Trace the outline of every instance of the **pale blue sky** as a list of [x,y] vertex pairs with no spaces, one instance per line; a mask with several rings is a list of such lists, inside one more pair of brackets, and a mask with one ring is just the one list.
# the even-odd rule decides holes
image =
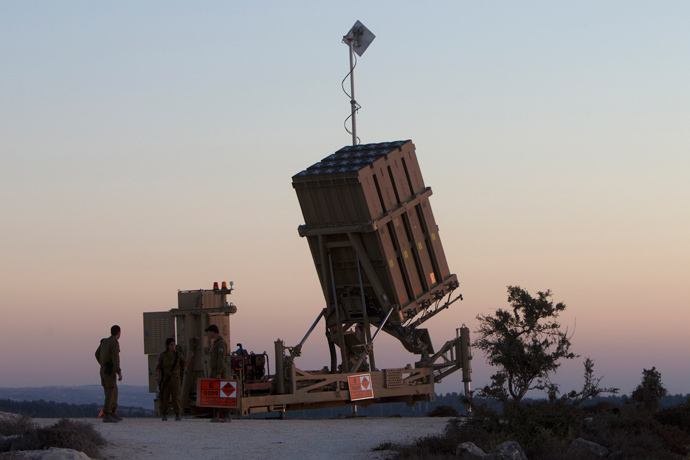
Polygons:
[[[690,36],[688,2],[296,2],[0,2],[0,272],[1,348],[0,386],[99,383],[91,349],[114,322],[121,324],[125,383],[145,384],[141,312],[175,308],[176,289],[208,288],[213,281],[235,280],[238,314],[232,319],[233,339],[256,351],[270,350],[276,337],[297,344],[324,303],[307,246],[295,229],[303,222],[290,177],[351,141],[342,126],[350,105],[339,84],[348,71],[347,47],[339,41],[357,19],[378,36],[357,66],[358,132],[363,143],[413,139],[420,162],[451,269],[457,273],[466,300],[428,323],[436,346],[451,338],[463,322],[475,328],[475,316],[505,305],[505,285],[518,284],[533,292],[549,289],[569,306],[563,321],[574,333],[575,352],[593,357],[606,385],[631,392],[645,368],[657,367],[671,393],[690,393],[687,284],[690,273]],[[415,361],[394,340],[377,341],[378,365],[392,367]],[[301,367],[320,367],[328,363],[322,337],[312,336]],[[566,391],[580,385],[581,366],[579,361],[563,367],[556,379]],[[491,373],[478,353],[474,361],[474,385],[483,385]],[[440,391],[460,391],[460,375],[445,379]]]

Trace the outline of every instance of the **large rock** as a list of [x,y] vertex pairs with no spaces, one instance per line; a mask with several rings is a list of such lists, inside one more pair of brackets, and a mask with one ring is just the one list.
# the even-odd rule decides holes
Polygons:
[[601,458],[605,458],[608,454],[608,450],[604,447],[600,445],[593,442],[587,441],[581,438],[577,438],[573,442],[568,450],[568,455],[573,456],[577,458],[584,455],[594,455]]
[[527,460],[526,455],[520,445],[516,442],[512,441],[508,441],[501,444],[491,455],[487,457],[487,460]]
[[474,460],[483,459],[487,458],[487,454],[481,449],[471,442],[466,442],[459,445],[456,450],[456,456],[463,460]]
[[70,449],[58,448],[52,447],[46,450],[22,451],[13,452],[34,460],[92,460],[87,455],[82,452]]

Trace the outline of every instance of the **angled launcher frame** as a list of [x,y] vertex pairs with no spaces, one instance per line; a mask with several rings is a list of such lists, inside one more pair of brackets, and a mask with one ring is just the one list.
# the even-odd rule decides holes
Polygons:
[[[371,368],[375,368],[371,327],[375,327],[397,338],[408,351],[420,355],[420,364],[428,365],[435,354],[427,330],[417,327],[462,297],[453,293],[458,286],[457,276],[450,273],[429,201],[432,191],[424,183],[416,156],[414,144],[410,140],[376,144],[347,146],[294,176],[293,182],[306,223],[298,228],[300,236],[307,238],[326,302],[327,330],[332,342],[340,348],[340,371],[357,372],[368,356]],[[332,355],[331,371],[336,371],[335,359]],[[348,331],[355,325],[355,338]]]

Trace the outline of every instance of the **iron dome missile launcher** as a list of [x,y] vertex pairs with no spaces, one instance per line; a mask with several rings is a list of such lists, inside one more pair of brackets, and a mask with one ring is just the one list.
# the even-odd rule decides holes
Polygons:
[[[414,144],[410,140],[345,147],[293,176],[292,181],[306,223],[298,227],[299,235],[307,239],[324,297],[324,306],[315,309],[316,319],[298,344],[287,347],[281,339],[274,342],[274,371],[271,375],[268,353],[255,354],[242,349],[227,355],[230,378],[220,381],[210,378],[208,364],[210,345],[203,331],[211,324],[216,324],[225,340],[230,345],[230,316],[238,310],[226,297],[232,293],[233,285],[208,290],[178,291],[178,308],[165,312],[144,313],[144,351],[149,357],[149,390],[156,393],[155,367],[158,354],[164,350],[166,337],[176,337],[179,349],[186,354],[193,352],[192,361],[183,379],[182,403],[184,414],[206,413],[212,408],[221,407],[236,415],[293,410],[393,402],[434,401],[434,385],[453,372],[462,369],[465,392],[469,397],[471,353],[469,331],[464,325],[456,330],[456,336],[435,350],[427,329],[418,327],[460,299],[457,276],[450,272],[429,201],[432,191],[424,183],[417,160]],[[303,370],[296,366],[304,343],[323,318],[331,359],[330,366],[319,370]],[[384,368],[376,365],[374,343],[381,331],[395,337],[405,349],[419,357],[417,362],[400,367]]]

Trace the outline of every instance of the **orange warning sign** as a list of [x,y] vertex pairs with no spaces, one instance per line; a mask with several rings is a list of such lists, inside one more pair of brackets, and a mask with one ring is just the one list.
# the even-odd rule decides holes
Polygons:
[[374,397],[373,387],[371,381],[371,377],[369,373],[365,374],[361,374],[352,376],[348,376],[348,382],[350,394],[350,400],[352,401],[375,398]]
[[238,407],[238,380],[197,379],[197,406],[202,407]]

